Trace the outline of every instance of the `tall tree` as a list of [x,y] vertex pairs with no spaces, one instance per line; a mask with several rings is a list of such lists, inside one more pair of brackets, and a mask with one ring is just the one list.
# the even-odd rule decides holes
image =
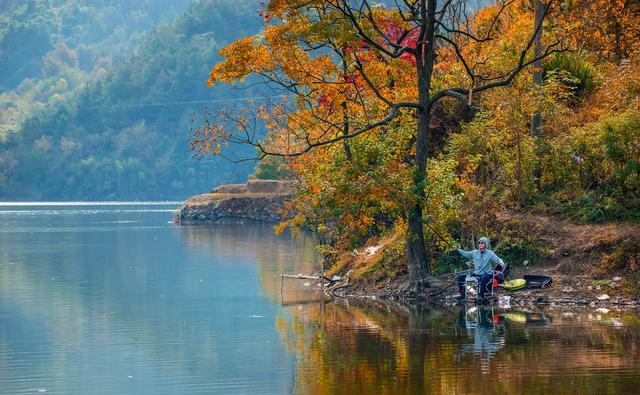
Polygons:
[[209,83],[240,81],[251,75],[260,75],[284,96],[280,102],[255,110],[270,130],[267,140],[258,140],[254,129],[260,123],[250,122],[247,116],[251,111],[246,109],[237,116],[226,113],[220,118],[228,121],[196,129],[191,145],[202,154],[217,153],[227,143],[253,144],[258,148],[259,156],[272,155],[295,157],[377,130],[389,133],[395,121],[409,117],[415,125],[415,133],[407,149],[407,158],[412,170],[412,181],[404,214],[408,225],[408,234],[406,254],[412,289],[420,290],[431,273],[431,263],[425,247],[424,222],[426,167],[431,141],[431,123],[435,104],[446,98],[453,98],[465,106],[472,106],[475,95],[490,89],[509,85],[524,68],[560,49],[560,42],[547,43],[539,54],[533,54],[534,39],[551,9],[552,0],[545,3],[538,24],[513,1],[500,1],[472,15],[463,0],[415,0],[398,2],[393,8],[364,1],[273,0],[268,3],[263,13],[266,24],[261,35],[240,39],[220,52],[226,59],[212,69]]
[[[531,135],[535,137],[540,136],[541,118],[541,113],[537,111],[532,115],[531,124]],[[543,76],[542,65],[542,58],[533,63],[534,68],[536,69],[533,75],[533,83],[539,87],[542,83]],[[535,26],[541,26],[543,9],[543,5],[541,0],[533,0]],[[535,56],[539,57],[542,52],[542,43],[541,39],[542,33],[542,26],[535,32],[534,39]]]

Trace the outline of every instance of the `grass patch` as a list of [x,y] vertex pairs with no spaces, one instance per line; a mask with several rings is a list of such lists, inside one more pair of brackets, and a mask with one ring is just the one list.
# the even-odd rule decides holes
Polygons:
[[610,286],[613,282],[613,280],[607,279],[604,279],[600,280],[593,280],[592,283],[593,286]]

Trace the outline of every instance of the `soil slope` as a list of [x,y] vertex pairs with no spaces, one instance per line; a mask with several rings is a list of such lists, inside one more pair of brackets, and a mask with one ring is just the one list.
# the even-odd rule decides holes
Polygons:
[[[511,292],[501,289],[499,294],[511,296],[513,304],[558,304],[604,306],[618,305],[640,306],[640,225],[630,223],[580,224],[553,217],[521,213],[501,212],[497,219],[504,227],[516,226],[529,232],[543,244],[548,246],[541,263],[535,266],[512,266],[511,279],[520,278],[525,274],[544,274],[553,277],[553,284],[547,289]],[[457,286],[453,285],[451,278],[441,278],[431,283],[431,287],[419,292],[407,288],[408,276],[401,273],[395,276],[362,276],[353,280],[349,293],[355,295],[413,302],[424,302],[435,299],[451,304],[457,294]],[[380,264],[385,258],[385,245],[394,244],[383,241],[374,253],[353,253],[350,264],[343,264],[337,269],[342,273],[348,271],[366,273],[366,267]]]

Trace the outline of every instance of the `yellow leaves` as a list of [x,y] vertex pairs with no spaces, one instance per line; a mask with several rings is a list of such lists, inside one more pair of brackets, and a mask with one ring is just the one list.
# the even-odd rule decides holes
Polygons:
[[[504,9],[502,4],[496,2],[492,5],[481,9],[470,19],[469,24],[462,23],[458,29],[468,32],[478,38],[489,38],[485,41],[477,41],[463,35],[449,36],[451,40],[455,41],[472,74],[484,77],[489,79],[476,78],[475,85],[483,84],[493,77],[505,75],[517,65],[522,51],[534,32],[534,11],[528,6],[529,2],[509,2]],[[438,51],[439,60],[434,69],[438,80],[442,80],[444,86],[456,85],[466,87],[471,87],[472,83],[463,64],[460,60],[453,46],[445,44]],[[542,38],[543,48],[556,41],[560,34],[559,29],[551,28],[551,23],[547,17]],[[532,59],[534,51],[531,47],[525,57],[525,62]]]
[[357,226],[360,229],[365,230],[367,229],[375,223],[375,219],[371,216],[366,215],[362,215],[359,219]]
[[294,18],[301,14],[305,7],[321,7],[325,1],[317,0],[271,0],[267,2],[266,11],[270,13],[273,16],[284,20]]
[[279,223],[274,227],[274,231],[276,234],[280,234],[285,231],[288,226],[289,226],[288,222],[284,221]]
[[226,58],[224,61],[216,65],[211,71],[207,84],[211,87],[217,82],[222,82],[233,83],[244,78],[250,74],[255,73],[262,73],[272,69],[276,66],[269,55],[269,51],[266,45],[260,43],[256,43],[256,37],[244,37],[234,42],[228,46],[220,50],[220,54]]
[[249,125],[248,120],[246,117],[242,116],[240,117],[239,117],[235,123],[235,127],[237,131],[243,131],[248,130]]
[[570,4],[558,18],[559,26],[567,30],[567,37],[573,41],[573,46],[595,52],[617,62],[622,58],[630,55],[635,49],[640,38],[640,6],[635,2],[627,2],[619,0],[574,0]]
[[195,129],[189,142],[192,150],[196,152],[196,155],[202,156],[211,155],[215,156],[220,154],[222,148],[228,145],[228,139],[232,136],[225,131],[221,125],[217,124],[215,125],[206,125]]

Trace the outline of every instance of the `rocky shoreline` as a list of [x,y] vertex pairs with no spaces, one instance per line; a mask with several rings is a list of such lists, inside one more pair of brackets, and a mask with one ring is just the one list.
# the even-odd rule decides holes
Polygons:
[[[640,295],[633,295],[621,290],[621,280],[595,280],[586,276],[570,276],[553,274],[553,284],[541,289],[526,289],[515,291],[498,290],[496,298],[492,303],[494,306],[503,308],[564,307],[586,308],[605,313],[614,309],[640,309]],[[458,294],[457,287],[453,284],[443,292],[434,297],[432,291],[437,293],[440,288],[428,289],[418,294],[402,288],[407,279],[396,278],[385,283],[371,284],[364,283],[356,284],[343,295],[347,297],[351,297],[391,301],[409,304],[436,304],[450,306],[458,304]],[[467,303],[475,304],[471,298]]]
[[[499,296],[509,296],[511,306],[583,306],[590,309],[607,308],[640,308],[640,274],[637,269],[640,262],[640,245],[636,236],[640,231],[640,225],[633,223],[613,223],[593,224],[575,223],[569,220],[540,214],[503,211],[497,217],[496,232],[528,231],[532,242],[546,247],[540,251],[542,255],[537,265],[528,265],[528,261],[513,263],[510,279],[522,278],[526,274],[535,274],[551,276],[554,282],[541,290],[532,289],[513,291],[499,290]],[[433,303],[449,305],[457,302],[458,291],[452,277],[439,277],[435,284],[429,280],[429,287],[417,292],[409,286],[409,277],[404,268],[404,255],[392,247],[400,241],[391,237],[371,241],[366,248],[340,254],[324,274],[343,276],[351,270],[355,273],[348,288],[340,293],[363,298],[383,299],[411,304],[428,304]]]
[[267,180],[251,180],[246,184],[230,184],[219,186],[207,193],[191,197],[180,207],[176,216],[176,223],[183,224],[226,223],[261,222],[279,222],[283,217],[283,210],[285,202],[293,197],[293,181]]

